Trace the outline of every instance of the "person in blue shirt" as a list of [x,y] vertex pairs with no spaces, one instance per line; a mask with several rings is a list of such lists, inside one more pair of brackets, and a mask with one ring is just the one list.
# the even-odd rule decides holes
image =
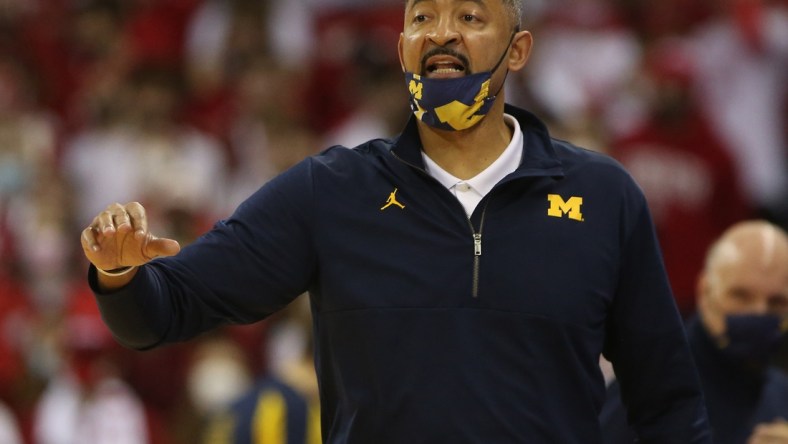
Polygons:
[[200,444],[321,444],[320,414],[317,381],[315,377],[311,334],[311,316],[306,298],[303,294],[274,317],[268,319],[269,329],[266,337],[267,367],[256,379],[255,383],[238,397],[209,414],[200,440]]
[[202,438],[201,444],[321,444],[319,406],[307,395],[288,382],[274,375],[267,375],[258,379],[252,388],[221,411],[211,417]]
[[[777,226],[762,220],[749,220],[733,225],[711,246],[697,285],[698,314],[690,319],[687,326],[690,344],[695,358],[706,398],[709,417],[715,444],[788,444],[788,374],[772,365],[771,361],[788,328],[788,235]],[[600,417],[607,444],[632,443],[636,434],[626,425],[626,415],[617,384],[613,383],[608,393],[609,398]]]
[[185,248],[152,234],[141,203],[111,204],[82,231],[81,244],[91,264],[88,278],[105,319],[120,342],[129,347],[146,349],[185,340],[220,325],[254,323],[280,310],[301,293],[309,291],[314,329],[315,365],[319,382],[322,437],[325,443],[600,443],[598,415],[606,392],[598,362],[601,353],[613,362],[640,438],[651,443],[709,443],[709,433],[704,402],[682,325],[668,283],[646,201],[630,176],[614,159],[551,137],[545,125],[530,112],[505,104],[502,92],[508,72],[524,68],[534,42],[530,31],[520,29],[520,0],[408,0],[398,50],[413,115],[400,135],[390,139],[375,139],[350,149],[338,145],[308,158],[267,183],[206,234]]

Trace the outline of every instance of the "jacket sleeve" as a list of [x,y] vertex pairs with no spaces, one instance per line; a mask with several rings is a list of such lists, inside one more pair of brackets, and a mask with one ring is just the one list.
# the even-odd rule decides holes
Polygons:
[[127,286],[112,293],[100,293],[96,284],[95,268],[91,267],[88,278],[97,300],[103,318],[119,342],[131,348],[146,349],[168,342],[183,341],[220,325],[252,323],[273,313],[307,290],[316,270],[316,262],[312,239],[312,159],[306,159],[265,185],[239,206],[231,217],[218,223],[208,232],[173,257],[156,259],[143,266]]
[[622,249],[618,289],[613,301],[607,327],[605,355],[613,364],[628,414],[628,421],[644,443],[709,443],[711,439],[704,399],[683,325],[675,304],[666,274],[650,214],[639,189],[634,186],[622,214],[623,222]]

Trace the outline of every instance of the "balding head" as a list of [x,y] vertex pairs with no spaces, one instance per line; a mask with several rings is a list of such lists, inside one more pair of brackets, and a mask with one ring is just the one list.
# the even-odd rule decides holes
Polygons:
[[715,336],[723,334],[725,330],[725,316],[729,314],[771,314],[788,315],[788,235],[778,227],[766,221],[756,220],[741,222],[731,227],[713,244],[708,253],[706,263],[698,283],[698,309],[704,324],[711,334]]

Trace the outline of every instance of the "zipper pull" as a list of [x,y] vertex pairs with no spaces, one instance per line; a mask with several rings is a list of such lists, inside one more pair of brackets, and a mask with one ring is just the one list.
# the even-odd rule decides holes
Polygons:
[[474,255],[477,256],[481,256],[482,252],[482,246],[481,239],[482,235],[480,233],[476,233],[473,235],[474,241]]

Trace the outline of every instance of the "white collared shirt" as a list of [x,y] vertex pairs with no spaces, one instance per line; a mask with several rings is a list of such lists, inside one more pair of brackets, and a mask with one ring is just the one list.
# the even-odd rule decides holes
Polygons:
[[469,218],[478,204],[486,194],[490,192],[494,186],[510,173],[514,172],[521,162],[524,146],[523,135],[517,120],[508,114],[504,114],[504,119],[508,126],[513,129],[513,137],[506,149],[490,166],[469,180],[462,180],[450,174],[431,159],[422,150],[422,155],[426,171],[454,194],[463,206]]

